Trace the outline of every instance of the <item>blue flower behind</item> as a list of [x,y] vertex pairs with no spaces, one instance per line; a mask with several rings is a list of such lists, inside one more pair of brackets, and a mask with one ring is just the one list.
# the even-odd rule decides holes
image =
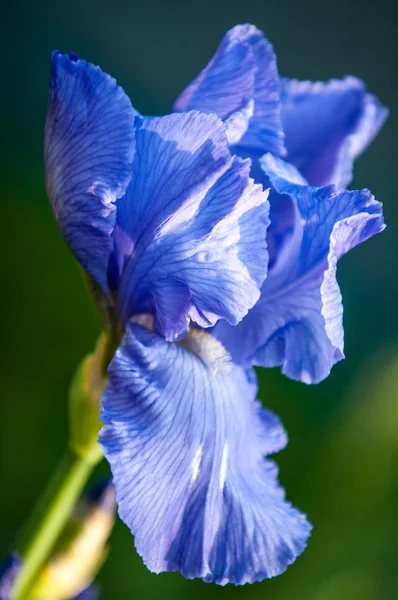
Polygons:
[[284,448],[288,440],[279,419],[259,405],[253,365],[280,366],[287,376],[310,383],[320,381],[343,356],[342,303],[335,275],[337,261],[345,252],[384,228],[381,207],[367,190],[353,192],[342,189],[351,179],[353,162],[376,135],[388,113],[356,78],[315,84],[281,79],[272,47],[259,30],[247,24],[229,30],[211,62],[177,100],[170,116],[151,118],[139,115],[116,82],[102,71],[74,55],[53,54],[45,149],[47,187],[53,210],[70,248],[111,306],[111,317],[125,333],[109,369],[109,382],[101,402],[101,444],[112,469],[120,515],[134,534],[136,548],[153,572],[173,571],[221,584],[254,582],[282,573],[304,549],[312,528],[304,516],[287,502],[277,479],[277,469],[268,456]]

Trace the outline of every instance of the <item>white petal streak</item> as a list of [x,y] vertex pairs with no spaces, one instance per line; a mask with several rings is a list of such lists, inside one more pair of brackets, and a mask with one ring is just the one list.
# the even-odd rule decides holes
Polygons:
[[226,479],[227,468],[228,458],[228,442],[225,442],[222,457],[220,472],[219,479],[220,490],[222,490],[224,487]]
[[197,479],[199,474],[201,461],[202,460],[203,452],[203,444],[201,444],[198,448],[194,456],[192,463],[192,471],[191,488]]

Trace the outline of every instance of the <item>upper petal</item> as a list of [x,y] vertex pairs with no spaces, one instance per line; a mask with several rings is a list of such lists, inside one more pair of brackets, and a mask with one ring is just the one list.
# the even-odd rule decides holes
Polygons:
[[263,33],[251,24],[237,25],[226,33],[214,56],[206,67],[184,91],[175,103],[174,110],[181,111],[196,109],[209,113],[213,112],[223,119],[228,119],[236,112],[240,113],[240,120],[233,123],[240,126],[235,135],[230,138],[236,144],[244,132],[241,126],[242,118],[248,114],[241,112],[250,100],[254,101],[253,115],[247,121],[247,130],[240,142],[242,146],[280,155],[285,153],[283,133],[280,112],[280,85],[275,54],[271,45],[264,37]]
[[111,236],[115,223],[114,202],[123,195],[131,179],[131,167],[135,146],[133,122],[135,113],[128,98],[115,80],[95,66],[72,54],[66,56],[54,51],[52,58],[52,64],[44,149],[47,190],[55,216],[66,240],[77,259],[103,290],[108,290],[107,277],[108,262],[113,247]]
[[353,162],[366,148],[376,136],[388,115],[388,111],[383,107],[375,96],[367,93],[364,83],[352,76],[344,79],[325,82],[313,82],[284,79],[281,96],[283,126],[287,151],[287,160],[297,167],[311,185],[321,186],[333,183],[340,188],[346,187],[353,178]]
[[190,317],[204,326],[212,325],[220,317],[236,324],[256,302],[267,270],[266,230],[268,223],[268,193],[249,178],[250,162],[231,156],[228,150],[224,124],[214,115],[191,112],[142,121],[137,130],[137,150],[133,165],[133,178],[124,198],[118,203],[114,261],[117,267],[112,275],[115,281],[121,277],[118,293],[118,307],[121,320],[125,322],[131,315],[148,312],[156,315],[158,330],[169,339],[174,339],[187,329]]
[[266,367],[281,365],[283,373],[292,378],[309,383],[319,382],[328,375],[332,366],[343,357],[343,334],[341,294],[336,279],[337,260],[350,249],[382,230],[384,226],[381,203],[376,202],[368,190],[356,191],[338,190],[333,186],[315,188],[304,184],[300,175],[293,167],[268,154],[261,162],[278,194],[287,194],[294,201],[299,217],[296,221],[296,228],[284,260],[270,271],[261,291],[261,299],[244,320],[235,328],[230,328],[221,322],[215,327],[215,334],[231,353],[234,360],[243,363],[252,363]]
[[[284,500],[284,493],[278,483],[275,465],[263,457],[284,447],[287,439],[279,419],[269,411],[263,410],[256,399],[255,376],[235,366],[228,372],[214,370],[202,356],[191,351],[199,345],[184,341],[184,346],[170,343],[137,325],[129,325],[126,336],[110,367],[110,381],[102,399],[101,419],[104,424],[99,440],[111,465],[120,515],[135,536],[135,544],[146,565],[154,572],[179,571],[187,578],[199,577],[221,584],[230,582],[236,584],[257,581],[280,574],[304,550],[311,527],[303,515]],[[205,337],[199,344],[218,344],[207,333],[197,331],[189,335]]]

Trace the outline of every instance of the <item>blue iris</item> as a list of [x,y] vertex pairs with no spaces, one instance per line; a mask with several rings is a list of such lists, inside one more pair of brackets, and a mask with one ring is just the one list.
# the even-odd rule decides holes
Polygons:
[[353,161],[375,137],[388,113],[354,77],[326,83],[298,82],[279,78],[273,47],[255,27],[242,24],[227,33],[212,60],[176,101],[173,114],[150,119],[139,115],[115,80],[75,55],[54,53],[45,141],[46,180],[49,197],[65,239],[105,300],[112,322],[125,333],[109,369],[109,382],[102,399],[100,443],[111,465],[120,515],[133,532],[137,549],[152,572],[179,571],[187,578],[198,577],[221,584],[254,582],[282,573],[305,548],[311,528],[304,515],[287,503],[270,455],[284,448],[288,439],[278,418],[259,404],[254,366],[280,366],[287,376],[309,383],[325,379],[334,363],[343,358],[342,303],[336,279],[336,262],[348,250],[384,228],[381,206],[368,191],[345,191],[352,175]]

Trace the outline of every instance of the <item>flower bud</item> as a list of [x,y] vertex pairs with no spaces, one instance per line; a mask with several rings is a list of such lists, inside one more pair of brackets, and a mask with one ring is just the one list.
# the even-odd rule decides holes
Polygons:
[[102,451],[97,441],[101,424],[99,420],[100,408],[100,399],[106,384],[107,377],[104,371],[104,357],[107,350],[108,339],[106,334],[101,334],[93,353],[88,355],[81,363],[75,375],[71,385],[69,399],[70,443],[72,450],[80,456],[95,463],[99,461],[102,456]]
[[106,481],[93,489],[79,501],[56,545],[48,562],[43,569],[27,600],[68,600],[78,596],[89,587],[106,558],[108,550],[106,543],[114,523],[115,515],[115,495],[112,483]]

